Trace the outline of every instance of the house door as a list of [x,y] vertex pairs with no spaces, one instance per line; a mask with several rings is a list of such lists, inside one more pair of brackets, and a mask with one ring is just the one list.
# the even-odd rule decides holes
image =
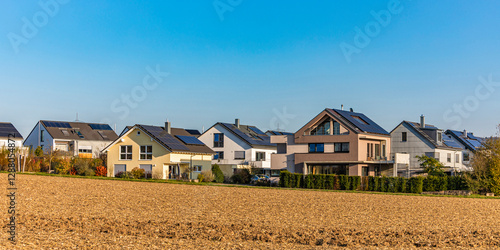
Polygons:
[[168,178],[169,179],[175,179],[178,173],[177,172],[177,166],[175,165],[169,165]]

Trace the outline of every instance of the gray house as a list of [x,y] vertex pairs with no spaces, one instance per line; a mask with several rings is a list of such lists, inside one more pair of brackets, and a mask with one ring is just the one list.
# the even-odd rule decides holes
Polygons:
[[432,125],[425,123],[425,117],[422,115],[419,123],[407,121],[403,121],[391,131],[391,149],[393,155],[397,153],[410,154],[410,162],[406,168],[398,168],[398,176],[408,176],[423,173],[423,169],[415,156],[425,155],[439,160],[445,167],[445,172],[451,175],[457,172],[467,171],[467,167],[463,164],[462,147],[451,138],[442,130]]

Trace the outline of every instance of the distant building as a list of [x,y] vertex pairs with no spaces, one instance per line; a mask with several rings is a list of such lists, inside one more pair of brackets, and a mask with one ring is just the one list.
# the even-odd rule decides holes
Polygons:
[[270,142],[270,137],[255,126],[240,124],[239,119],[236,119],[234,124],[218,122],[202,134],[198,138],[213,150],[216,154],[212,162],[219,165],[225,176],[231,176],[235,170],[243,168],[251,168],[255,170],[253,171],[275,176],[279,175],[279,171],[271,172],[271,155],[276,153],[276,145]]
[[113,131],[109,125],[105,124],[74,122],[50,121],[43,120],[38,122],[24,142],[24,146],[29,147],[33,150],[40,146],[45,152],[49,152],[53,150],[57,150],[71,156],[78,156],[84,158],[96,158],[100,156],[102,148],[103,149],[117,138],[117,134]]
[[462,159],[462,147],[440,129],[432,125],[425,123],[425,117],[421,115],[420,123],[415,122],[403,121],[391,131],[392,149],[392,153],[402,153],[410,155],[410,164],[405,168],[398,168],[398,174],[404,176],[410,176],[416,174],[423,173],[423,169],[415,156],[425,155],[439,160],[445,167],[445,172],[449,174],[456,172],[466,171],[467,169],[464,165]]
[[127,126],[118,138],[103,150],[107,155],[107,161],[108,177],[113,177],[120,172],[130,171],[137,167],[145,170],[145,172],[151,174],[151,178],[164,179],[176,179],[185,173],[189,179],[196,179],[201,172],[211,170],[211,163],[214,152],[202,142],[196,138],[194,131],[180,128],[171,128],[170,122],[166,122],[165,127],[144,125]]
[[277,154],[272,154],[272,170],[287,170],[291,172],[309,174],[332,174],[366,176],[376,176],[383,175],[390,176],[394,174],[393,162],[387,158],[391,153],[391,139],[389,133],[363,114],[354,112],[327,108],[311,120],[295,133],[290,135],[271,135],[271,142],[277,144]]
[[22,147],[23,143],[23,138],[22,136],[14,126],[13,124],[5,122],[0,122],[0,148],[4,147],[8,147],[9,139],[9,138],[14,141],[15,145],[15,147],[19,148]]
[[462,156],[463,164],[468,167],[468,170],[473,170],[470,167],[470,162],[473,157],[474,153],[481,147],[485,140],[485,138],[473,136],[475,135],[471,132],[467,132],[467,130],[461,131],[450,130],[446,130],[446,134],[456,142],[462,149]]

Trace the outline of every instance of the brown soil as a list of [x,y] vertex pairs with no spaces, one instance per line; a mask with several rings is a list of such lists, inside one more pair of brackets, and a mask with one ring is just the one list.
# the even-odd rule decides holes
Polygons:
[[[217,249],[300,249],[343,247],[403,248],[414,247],[464,248],[479,247],[489,248],[500,246],[500,200],[367,194],[269,189],[244,188],[166,184],[18,175],[18,243],[14,246],[9,243],[5,225],[0,235],[0,248],[51,248],[106,249],[113,248],[136,249],[144,248],[173,249],[211,248]],[[7,221],[7,196],[2,197],[0,203],[3,226]],[[7,187],[7,174],[0,174],[0,187]]]

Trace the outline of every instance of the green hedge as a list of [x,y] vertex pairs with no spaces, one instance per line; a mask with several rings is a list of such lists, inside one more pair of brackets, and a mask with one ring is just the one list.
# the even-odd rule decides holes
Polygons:
[[318,189],[341,190],[359,190],[385,192],[398,193],[421,193],[425,191],[463,190],[468,190],[467,183],[463,177],[459,176],[452,176],[438,177],[434,176],[422,177],[413,177],[408,179],[403,177],[375,177],[371,176],[367,177],[339,175],[306,175],[295,173],[291,173],[287,171],[281,171],[280,176],[279,187],[295,188]]

